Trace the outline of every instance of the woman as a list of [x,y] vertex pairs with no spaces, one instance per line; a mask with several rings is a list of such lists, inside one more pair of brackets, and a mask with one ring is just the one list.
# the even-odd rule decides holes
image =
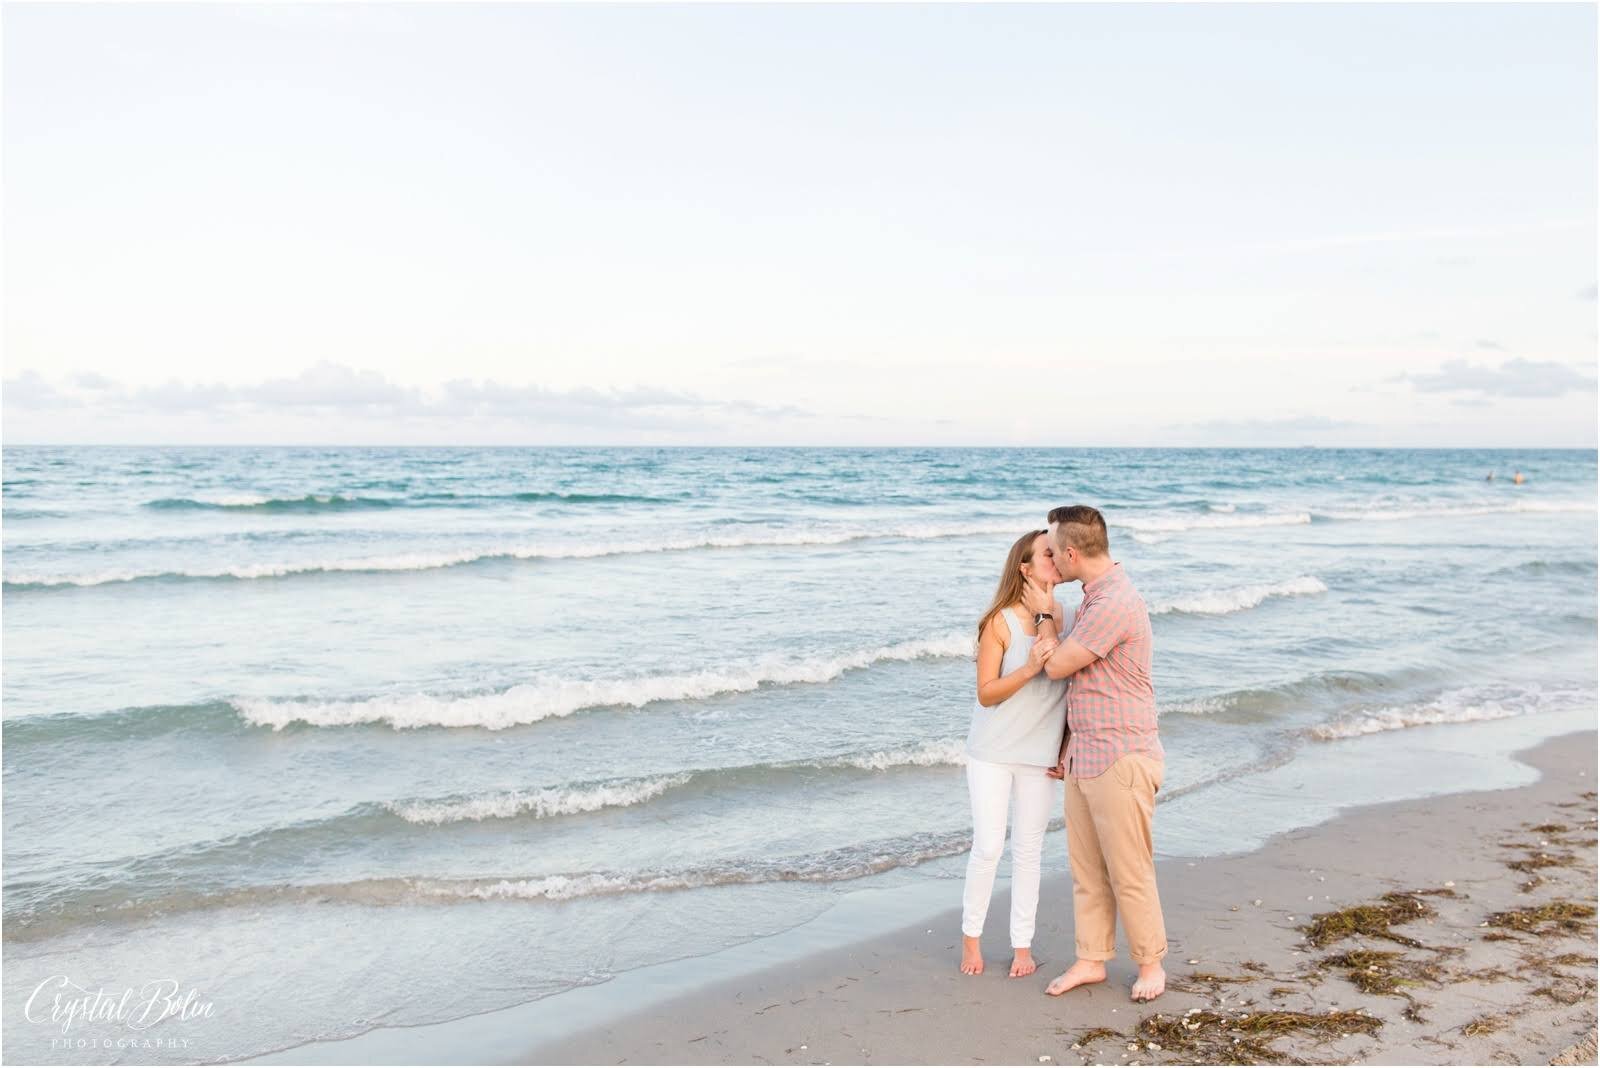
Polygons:
[[1053,779],[1046,774],[1057,765],[1065,726],[1066,680],[1052,680],[1042,672],[1044,663],[1057,645],[1065,613],[1058,600],[1054,615],[1041,618],[1039,628],[1023,603],[1023,591],[1030,581],[1050,592],[1060,580],[1048,531],[1036,530],[1021,537],[1010,549],[995,597],[979,623],[977,698],[967,741],[967,773],[975,831],[964,887],[962,973],[975,976],[983,971],[980,938],[1006,833],[1008,806],[1012,816],[1012,872],[1010,934],[1014,955],[1009,974],[1020,978],[1037,970],[1031,951],[1040,880],[1040,863],[1047,822],[1057,802]]

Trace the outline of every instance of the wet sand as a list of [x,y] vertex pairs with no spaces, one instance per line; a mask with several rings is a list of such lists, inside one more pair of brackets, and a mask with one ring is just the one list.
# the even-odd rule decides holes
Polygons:
[[[815,1064],[890,1063],[1066,1064],[1265,1063],[1287,1060],[1383,1064],[1505,1064],[1592,1063],[1596,1008],[1596,733],[1588,730],[1552,739],[1518,756],[1542,773],[1533,785],[1353,808],[1323,824],[1278,835],[1257,851],[1228,857],[1161,860],[1159,875],[1169,933],[1169,992],[1149,1006],[1128,999],[1135,969],[1125,958],[1112,962],[1107,983],[1049,999],[1042,989],[1071,959],[1070,883],[1062,876],[1046,876],[1034,949],[1042,967],[1031,978],[1009,979],[1004,917],[1009,895],[998,886],[985,938],[986,974],[973,978],[958,974],[958,909],[906,928],[751,974],[716,981],[624,1017],[543,1043],[529,1034],[520,1063]],[[1366,924],[1365,932],[1339,933],[1352,922]]]

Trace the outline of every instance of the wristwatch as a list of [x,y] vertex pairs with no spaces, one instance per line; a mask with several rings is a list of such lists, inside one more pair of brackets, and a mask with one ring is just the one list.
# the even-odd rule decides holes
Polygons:
[[1053,614],[1044,612],[1034,614],[1034,623],[1036,628],[1046,619],[1054,620]]

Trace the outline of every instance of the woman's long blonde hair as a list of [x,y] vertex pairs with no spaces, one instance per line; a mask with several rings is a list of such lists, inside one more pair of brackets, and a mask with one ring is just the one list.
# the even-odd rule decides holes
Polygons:
[[982,638],[983,631],[996,614],[1006,607],[1022,600],[1022,595],[1026,581],[1021,572],[1022,565],[1032,562],[1034,554],[1034,543],[1041,534],[1046,534],[1047,530],[1040,529],[1026,533],[1015,542],[1007,554],[1005,567],[992,602],[978,622],[978,639]]

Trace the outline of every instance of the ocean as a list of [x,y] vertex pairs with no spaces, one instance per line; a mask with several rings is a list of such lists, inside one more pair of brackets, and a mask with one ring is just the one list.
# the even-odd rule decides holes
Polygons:
[[[1148,601],[1155,633],[1155,678],[1168,766],[1162,804],[1192,816],[1155,824],[1159,852],[1204,856],[1245,847],[1229,828],[1296,817],[1292,793],[1229,788],[1305,761],[1355,761],[1401,731],[1480,731],[1488,721],[1518,720],[1530,738],[1596,723],[1596,454],[1592,451],[1415,450],[254,448],[8,447],[3,457],[4,1058],[24,1062],[160,1063],[228,1060],[384,1027],[444,1021],[600,983],[629,968],[705,954],[795,928],[858,889],[945,885],[956,905],[970,826],[961,750],[973,699],[972,639],[1010,543],[1058,504],[1091,503],[1107,514],[1113,554]],[[61,976],[78,988],[118,993],[164,980],[210,1010],[135,1032],[120,1020],[48,1020]],[[1051,833],[1046,871],[1066,870],[1064,835]]]

